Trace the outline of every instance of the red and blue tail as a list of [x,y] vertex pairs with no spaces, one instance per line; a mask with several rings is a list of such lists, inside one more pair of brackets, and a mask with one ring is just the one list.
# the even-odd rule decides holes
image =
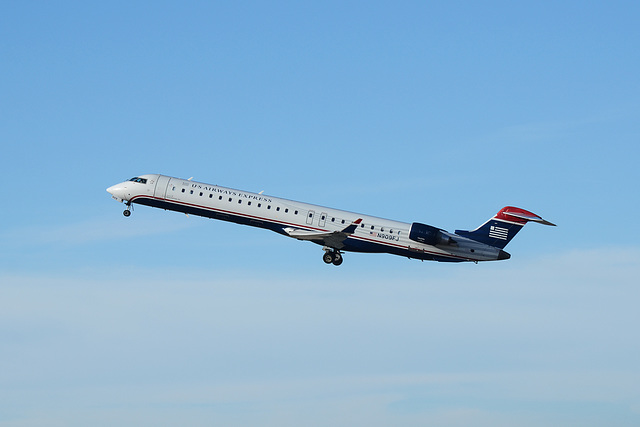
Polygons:
[[539,216],[523,209],[509,206],[503,208],[493,217],[475,230],[470,231],[460,230],[456,230],[455,234],[498,248],[503,249],[528,221],[554,226],[556,225],[543,219]]

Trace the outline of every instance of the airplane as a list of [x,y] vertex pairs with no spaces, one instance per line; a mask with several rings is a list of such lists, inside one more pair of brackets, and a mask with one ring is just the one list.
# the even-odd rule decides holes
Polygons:
[[340,265],[343,261],[343,252],[387,253],[415,259],[445,262],[474,262],[510,259],[511,255],[503,249],[528,221],[551,226],[556,225],[524,209],[508,206],[501,209],[498,213],[474,230],[455,230],[454,234],[437,227],[417,222],[406,223],[276,197],[209,184],[157,174],[149,174],[135,177],[106,189],[116,201],[125,203],[124,217],[130,217],[133,203],[271,230],[288,237],[321,245],[324,251],[323,260],[326,264]]

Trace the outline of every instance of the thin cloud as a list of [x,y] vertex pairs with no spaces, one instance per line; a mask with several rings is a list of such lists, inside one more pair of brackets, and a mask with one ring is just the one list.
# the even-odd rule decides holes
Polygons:
[[368,425],[469,425],[474,417],[492,425],[520,425],[519,420],[532,420],[530,425],[548,425],[559,419],[575,424],[598,424],[613,416],[631,426],[638,418],[640,373],[634,355],[639,354],[635,337],[640,249],[631,247],[608,247],[485,266],[449,266],[451,273],[391,280],[374,272],[341,278],[332,272],[303,280],[296,274],[228,271],[154,272],[143,269],[127,272],[126,283],[117,274],[51,278],[45,273],[0,276],[1,365],[11,367],[0,375],[5,388],[0,394],[0,411],[21,407],[29,420],[45,412],[53,421],[76,420],[78,425],[106,417],[116,422],[135,418],[154,419],[158,412],[191,425],[214,419],[222,423],[287,425],[283,414],[292,414],[291,421],[315,416],[319,424],[347,425],[365,419]]
[[92,219],[70,224],[57,225],[36,225],[20,228],[16,228],[6,231],[1,238],[7,242],[12,242],[12,245],[27,246],[58,245],[83,245],[103,241],[115,240],[141,236],[165,234],[190,228],[199,225],[191,221],[177,221],[173,218],[165,219],[156,219],[148,218],[143,221],[128,221],[111,218],[107,219],[101,218]]

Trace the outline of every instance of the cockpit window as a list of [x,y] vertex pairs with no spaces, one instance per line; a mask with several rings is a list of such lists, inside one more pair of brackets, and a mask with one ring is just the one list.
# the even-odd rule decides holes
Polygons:
[[132,178],[128,181],[134,182],[136,182],[140,183],[145,184],[147,183],[147,179],[143,178],[136,177]]

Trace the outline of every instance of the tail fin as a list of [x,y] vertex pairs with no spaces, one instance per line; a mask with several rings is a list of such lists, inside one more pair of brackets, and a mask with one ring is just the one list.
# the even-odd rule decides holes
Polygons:
[[556,225],[543,219],[539,216],[523,209],[508,206],[503,208],[493,217],[475,230],[470,231],[460,230],[456,230],[455,234],[498,248],[503,249],[528,221],[536,222],[541,224],[554,226]]

